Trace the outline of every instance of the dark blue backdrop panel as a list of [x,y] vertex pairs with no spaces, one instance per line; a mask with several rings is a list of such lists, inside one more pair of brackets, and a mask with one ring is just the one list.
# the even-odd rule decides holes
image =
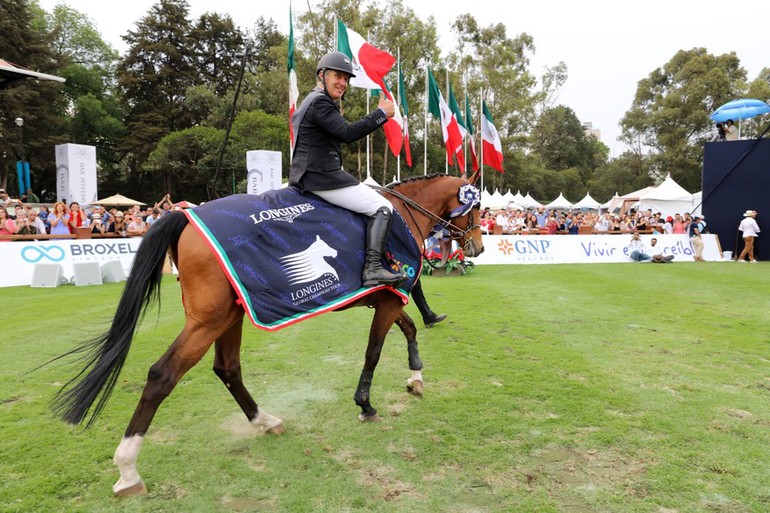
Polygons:
[[762,231],[755,242],[756,257],[761,260],[770,260],[770,222],[765,221],[770,219],[770,139],[705,143],[702,187],[703,195],[702,210],[711,232],[718,234],[722,250],[738,252],[743,249],[743,242],[737,229],[745,211],[751,209],[758,211],[757,221]]

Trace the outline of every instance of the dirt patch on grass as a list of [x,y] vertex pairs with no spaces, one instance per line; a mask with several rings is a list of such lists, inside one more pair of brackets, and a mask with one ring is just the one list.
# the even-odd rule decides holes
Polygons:
[[623,489],[626,494],[635,496],[644,495],[644,491],[638,486],[640,477],[646,473],[648,463],[629,459],[611,450],[600,450],[580,448],[567,448],[559,446],[549,446],[533,452],[532,457],[539,462],[538,468],[525,472],[524,478],[528,487],[533,490],[543,486],[560,505],[560,510],[576,513],[594,511],[596,507],[592,499],[599,491]]
[[221,501],[222,507],[228,511],[241,512],[270,511],[275,511],[276,502],[275,499],[258,499],[246,497],[223,497]]

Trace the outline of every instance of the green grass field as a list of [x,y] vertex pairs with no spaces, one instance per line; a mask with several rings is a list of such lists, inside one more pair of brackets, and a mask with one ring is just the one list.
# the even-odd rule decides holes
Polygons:
[[[764,264],[682,263],[669,265],[636,264],[513,266],[479,266],[467,277],[424,277],[423,285],[432,308],[450,316],[443,324],[418,332],[426,387],[422,400],[406,394],[407,360],[405,341],[397,328],[390,333],[372,386],[372,402],[384,419],[379,424],[359,423],[352,398],[362,364],[371,311],[363,308],[325,315],[272,334],[246,325],[242,361],[245,382],[262,408],[284,420],[284,436],[257,436],[212,370],[211,353],[185,377],[156,415],[137,465],[150,491],[148,496],[114,499],[110,487],[119,477],[111,458],[136,405],[149,367],[164,352],[183,324],[178,285],[170,275],[163,282],[163,306],[147,315],[107,409],[90,430],[69,426],[53,416],[47,402],[76,369],[58,362],[28,374],[30,370],[107,327],[124,284],[49,289],[5,288],[0,355],[0,511],[5,512],[566,512],[770,512],[770,277]],[[406,311],[419,318],[411,303]]]

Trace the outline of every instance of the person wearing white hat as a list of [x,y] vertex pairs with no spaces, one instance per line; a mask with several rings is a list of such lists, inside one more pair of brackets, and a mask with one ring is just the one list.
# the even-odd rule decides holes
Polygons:
[[702,216],[696,214],[689,223],[688,230],[690,241],[694,251],[694,255],[693,257],[696,262],[703,262],[705,261],[702,256],[704,245],[701,235],[703,228],[701,222]]
[[754,240],[758,235],[760,229],[756,221],[757,211],[753,210],[748,210],[743,214],[744,218],[739,225],[738,230],[742,232],[745,245],[743,250],[738,257],[738,262],[745,262],[745,258],[747,255],[752,263],[757,263],[754,254]]
[[102,221],[102,217],[100,213],[93,213],[91,222],[89,226],[91,227],[91,233],[96,234],[101,234],[105,233],[105,226]]

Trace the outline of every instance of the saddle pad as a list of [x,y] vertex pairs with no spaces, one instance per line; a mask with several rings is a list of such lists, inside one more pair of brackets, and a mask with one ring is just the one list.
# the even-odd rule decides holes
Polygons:
[[259,195],[243,194],[228,196],[185,211],[187,218],[207,242],[235,291],[251,322],[258,328],[272,331],[338,308],[379,290],[386,289],[398,294],[406,305],[409,293],[421,270],[421,254],[415,238],[395,209],[391,224],[391,235],[386,246],[388,264],[401,270],[410,278],[398,290],[384,286],[364,288],[362,284],[367,217],[331,204],[317,196],[289,187]]

